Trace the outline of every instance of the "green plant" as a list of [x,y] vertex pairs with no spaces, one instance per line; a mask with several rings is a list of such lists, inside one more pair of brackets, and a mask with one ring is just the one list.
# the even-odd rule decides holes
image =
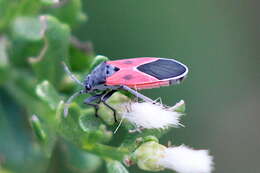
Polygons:
[[[36,1],[28,0],[20,1],[0,0],[0,98],[0,141],[0,172],[27,172],[34,168],[36,172],[96,172],[104,160],[108,171],[122,173],[128,172],[124,165],[128,166],[137,162],[139,167],[146,170],[155,171],[153,167],[148,166],[154,162],[143,162],[142,148],[152,142],[157,146],[159,137],[168,132],[169,128],[159,130],[149,129],[144,130],[140,133],[129,133],[133,128],[133,124],[126,122],[123,129],[118,132],[120,134],[112,134],[117,125],[114,122],[112,113],[101,105],[100,118],[95,118],[93,109],[82,105],[82,97],[78,98],[69,108],[69,116],[65,118],[63,114],[64,102],[78,88],[64,72],[60,62],[68,63],[77,76],[81,79],[97,65],[108,58],[104,56],[96,56],[92,49],[90,43],[83,43],[74,38],[71,30],[81,23],[86,21],[86,15],[82,12],[80,0],[66,0],[59,3],[54,0],[40,0]],[[111,104],[116,105],[129,102],[130,98],[118,92],[109,100]],[[184,104],[176,106],[174,111],[184,112]],[[120,141],[118,136],[124,137]],[[160,166],[157,170],[163,170]]]

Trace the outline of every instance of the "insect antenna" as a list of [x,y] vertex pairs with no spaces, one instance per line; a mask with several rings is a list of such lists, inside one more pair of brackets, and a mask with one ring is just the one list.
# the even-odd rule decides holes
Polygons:
[[84,84],[78,79],[76,77],[69,69],[67,65],[63,62],[62,63],[62,64],[66,73],[70,76],[71,79],[82,86],[84,86]]
[[70,96],[68,100],[66,102],[64,108],[64,117],[67,117],[68,113],[68,110],[70,105],[75,98],[84,93],[84,90],[81,90],[77,92]]

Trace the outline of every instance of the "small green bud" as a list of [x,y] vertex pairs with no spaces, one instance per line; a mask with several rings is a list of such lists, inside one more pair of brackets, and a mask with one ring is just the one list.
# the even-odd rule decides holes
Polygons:
[[170,110],[178,112],[183,113],[185,112],[185,108],[186,106],[184,101],[182,100],[180,101],[174,105],[174,106],[170,108]]
[[138,167],[144,170],[151,171],[159,171],[164,170],[164,167],[160,166],[158,163],[159,160],[164,156],[163,154],[166,148],[166,147],[162,145],[157,142],[153,141],[149,141],[139,146],[137,150],[133,153],[133,157],[134,159],[137,163]]
[[136,146],[136,148],[141,145],[145,143],[153,141],[154,142],[159,143],[159,140],[154,136],[150,135],[148,136],[143,137],[139,137],[135,140]]
[[105,61],[109,60],[108,57],[101,55],[97,55],[94,59],[90,67],[90,71],[92,71],[96,66]]
[[41,123],[36,115],[33,115],[31,119],[32,127],[35,133],[35,134],[40,141],[45,141],[47,137],[46,133],[45,132],[42,127]]
[[144,138],[144,142],[145,142],[153,141],[157,143],[160,141],[154,136],[148,135],[150,136],[145,136]]

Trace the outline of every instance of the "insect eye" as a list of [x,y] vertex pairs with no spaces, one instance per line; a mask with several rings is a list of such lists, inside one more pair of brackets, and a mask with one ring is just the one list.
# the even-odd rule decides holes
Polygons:
[[90,90],[91,88],[92,87],[88,84],[85,85],[86,90]]

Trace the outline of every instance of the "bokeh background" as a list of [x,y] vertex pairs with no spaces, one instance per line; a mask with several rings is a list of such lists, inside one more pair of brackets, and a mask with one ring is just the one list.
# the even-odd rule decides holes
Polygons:
[[[259,110],[260,85],[259,28],[259,3],[255,0],[211,0],[184,1],[172,0],[130,0],[126,1],[118,0],[102,0],[96,1],[84,0],[83,5],[84,10],[88,15],[88,21],[72,31],[74,35],[83,41],[91,41],[97,54],[105,55],[112,59],[126,58],[147,56],[175,58],[188,66],[190,70],[188,77],[182,84],[174,86],[142,91],[146,95],[155,99],[161,97],[164,104],[173,105],[181,99],[185,100],[187,105],[187,115],[181,119],[186,128],[174,129],[166,136],[161,139],[161,143],[166,144],[169,139],[174,145],[185,144],[198,149],[209,149],[214,158],[216,173],[232,172],[241,173],[256,173],[260,171],[259,165],[260,145],[260,119]],[[28,136],[23,129],[28,127],[25,117],[10,117],[8,125],[17,132],[21,140],[14,144],[9,144],[17,148],[13,151],[10,150],[9,154],[15,156],[20,165],[33,170],[33,165],[27,164],[31,158],[24,159],[24,153],[22,146],[27,145]],[[4,143],[5,137],[9,137],[8,132],[2,131],[0,143]],[[144,172],[135,167],[131,167],[129,172]],[[17,113],[19,108],[13,107],[8,113]],[[3,100],[7,97],[4,92],[0,94]],[[15,104],[5,101],[3,105]],[[60,164],[57,160],[54,164]]]
[[208,148],[214,157],[216,168],[215,172],[234,172],[241,173],[246,172],[255,173],[260,171],[259,165],[260,145],[260,116],[259,111],[260,81],[259,32],[259,3],[255,1],[232,0],[228,1],[224,0],[212,1],[205,0],[193,1],[163,0],[138,0],[124,1],[116,0],[110,1],[101,0],[97,1],[86,1],[85,8],[88,13],[89,21],[76,32],[77,36],[85,40],[91,40],[94,44],[97,53],[106,55],[115,59],[126,57],[155,56],[160,57],[172,57],[188,65],[190,72],[187,79],[180,85],[144,91],[146,95],[155,98],[161,97],[164,103],[171,105],[183,98],[187,104],[187,114],[182,122],[187,127],[175,130],[164,138],[165,142],[169,139],[173,140],[175,144],[185,143],[196,148]]

